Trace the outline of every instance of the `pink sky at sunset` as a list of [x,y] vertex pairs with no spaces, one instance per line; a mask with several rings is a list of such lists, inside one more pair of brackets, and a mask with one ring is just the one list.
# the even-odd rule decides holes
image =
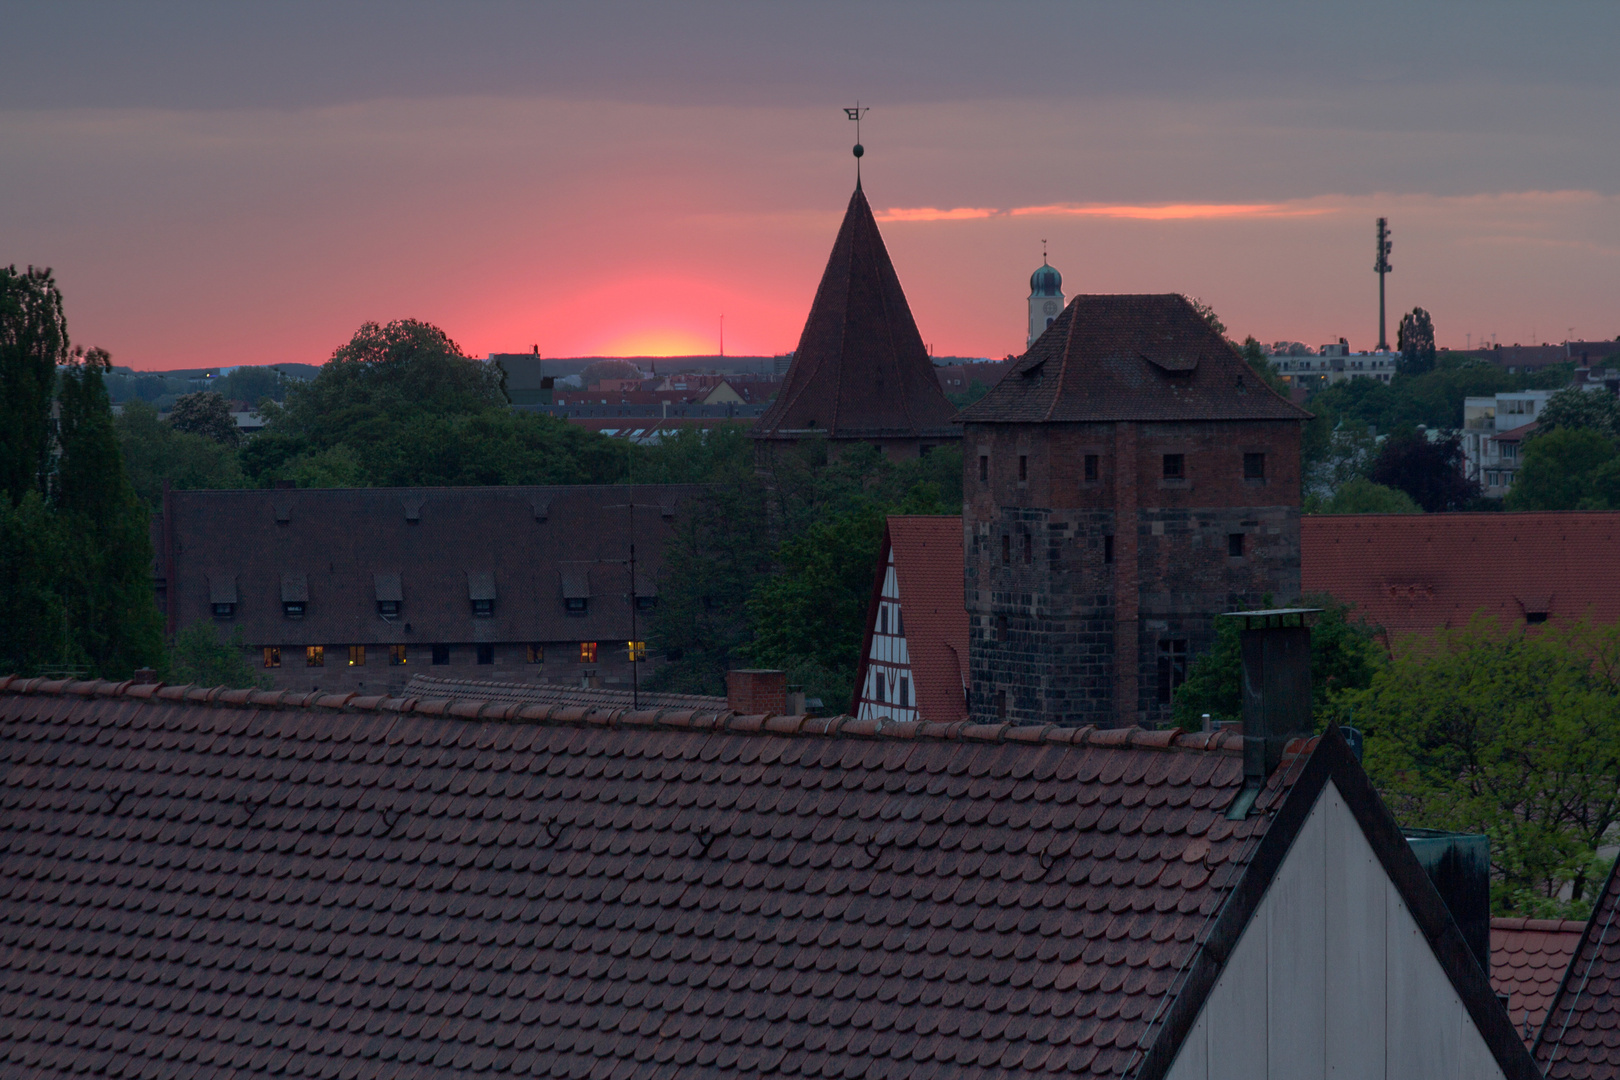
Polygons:
[[[1152,19],[1110,15],[1068,73],[1038,91],[1023,81],[1017,42],[982,8],[951,5],[912,12],[936,23],[917,41],[883,15],[862,55],[846,58],[804,11],[736,17],[735,6],[662,33],[685,36],[690,62],[664,58],[650,29],[613,55],[591,52],[616,33],[614,18],[499,4],[452,25],[436,5],[406,5],[390,48],[428,53],[449,40],[444,70],[419,86],[393,74],[382,45],[355,64],[281,18],[255,37],[251,17],[180,6],[93,40],[65,32],[56,49],[104,50],[113,73],[42,92],[43,63],[0,43],[0,173],[0,261],[53,266],[59,276],[75,341],[108,347],[117,363],[148,369],[323,360],[364,321],[414,317],[438,323],[472,355],[538,348],[548,356],[714,352],[723,315],[727,354],[775,354],[793,348],[854,180],[853,131],[840,110],[859,92],[866,103],[864,181],[923,335],[937,354],[1000,356],[1021,350],[1027,282],[1045,242],[1068,292],[1180,291],[1211,302],[1235,335],[1371,346],[1377,333],[1372,220],[1387,215],[1395,232],[1390,309],[1428,308],[1443,345],[1494,335],[1504,343],[1620,335],[1620,209],[1616,79],[1438,61],[1419,78],[1392,61],[1372,64],[1378,79],[1311,80],[1232,30],[1233,54],[1186,69],[1201,29],[1146,54],[1146,66],[1183,64],[1159,83],[1121,68],[1112,81],[1090,73],[1156,32]],[[1476,53],[1544,55],[1579,47],[1601,26],[1528,29],[1506,14],[1473,29]],[[1338,62],[1357,63],[1353,45],[1377,27],[1293,19],[1299,50],[1320,33],[1340,42]],[[549,79],[496,73],[524,70],[502,39],[536,44]],[[338,19],[325,36],[368,41],[352,19],[296,8],[311,19]],[[565,42],[601,58],[596,69],[573,60]],[[1064,24],[1084,22],[1058,6],[1035,9]],[[1235,80],[1225,66],[1246,60],[1255,77]],[[36,14],[41,42],[61,28]]]

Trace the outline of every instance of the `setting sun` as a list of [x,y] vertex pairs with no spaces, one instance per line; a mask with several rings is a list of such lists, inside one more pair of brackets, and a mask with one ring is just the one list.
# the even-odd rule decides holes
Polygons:
[[618,337],[602,345],[596,354],[608,356],[673,356],[714,355],[718,348],[718,337],[703,337],[689,330],[660,328],[647,328]]

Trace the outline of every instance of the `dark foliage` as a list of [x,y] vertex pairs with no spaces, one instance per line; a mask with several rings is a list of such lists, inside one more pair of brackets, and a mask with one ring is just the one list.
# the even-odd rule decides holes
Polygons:
[[1435,368],[1436,354],[1435,338],[1431,315],[1420,307],[1415,307],[1411,312],[1403,316],[1399,324],[1397,339],[1400,356],[1397,369],[1401,374],[1420,375],[1431,371]]
[[0,269],[0,485],[15,507],[29,491],[42,491],[47,480],[50,452],[50,416],[57,366],[68,358],[69,342],[61,295],[50,270],[31,267],[20,273],[14,265]]
[[201,391],[181,397],[177,400],[168,419],[169,424],[177,431],[203,436],[228,447],[235,447],[240,442],[240,434],[231,413],[229,401],[219,393],[212,391]]
[[1369,472],[1371,482],[1404,491],[1426,512],[1458,511],[1467,508],[1480,496],[1479,483],[1466,478],[1463,471],[1464,459],[1459,436],[1454,435],[1434,440],[1421,433],[1391,435],[1384,443]]

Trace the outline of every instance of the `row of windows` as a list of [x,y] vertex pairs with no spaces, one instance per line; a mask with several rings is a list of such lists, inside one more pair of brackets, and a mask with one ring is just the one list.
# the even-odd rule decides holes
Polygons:
[[[1243,557],[1246,550],[1246,533],[1229,533],[1228,537],[1228,557]],[[1001,559],[1004,566],[1012,565],[1012,539],[1010,534],[1002,534],[1001,539]],[[1026,532],[1023,536],[1023,562],[1027,565],[1033,564],[1034,560],[1033,534]],[[1103,539],[1103,562],[1111,565],[1114,561],[1114,535],[1105,535]]]
[[[305,667],[326,667],[326,646],[312,645],[304,647]],[[391,645],[387,647],[388,665],[403,666],[410,662],[410,645]],[[367,647],[363,645],[347,645],[347,667],[365,666],[367,662]],[[283,664],[282,647],[268,646],[262,649],[264,668],[280,668]],[[582,663],[597,663],[599,647],[597,642],[579,642],[578,660]],[[450,664],[450,645],[435,644],[429,647],[432,665]],[[481,665],[489,665],[494,663],[494,645],[478,643],[475,647],[476,662]],[[545,647],[539,644],[527,644],[526,648],[526,663],[541,664],[545,662]],[[645,642],[626,642],[627,660],[645,661]]]
[[[282,605],[284,618],[292,620],[302,620],[307,613],[307,601],[284,601]],[[493,616],[494,600],[490,599],[470,600],[472,615],[477,618],[488,618]],[[401,601],[377,601],[377,613],[385,619],[397,618],[401,612]],[[224,619],[233,618],[238,607],[237,603],[212,603],[213,617]],[[584,614],[588,612],[589,598],[566,598],[565,609],[569,614]],[[641,611],[652,611],[656,604],[656,596],[637,596],[636,608]]]
[[[1169,480],[1185,479],[1187,475],[1187,462],[1185,453],[1168,453],[1162,455],[1161,467],[1163,478]],[[1244,452],[1243,457],[1243,476],[1244,480],[1263,481],[1266,477],[1266,454],[1262,452]],[[1086,482],[1097,482],[1100,478],[1100,455],[1088,454],[1083,456],[1083,477]],[[979,479],[981,483],[989,483],[989,455],[979,455]],[[1029,463],[1028,455],[1018,455],[1018,480],[1025,483],[1028,479]]]

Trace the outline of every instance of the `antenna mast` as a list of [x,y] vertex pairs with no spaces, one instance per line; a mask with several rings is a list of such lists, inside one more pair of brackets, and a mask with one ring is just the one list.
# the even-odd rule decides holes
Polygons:
[[1377,351],[1388,351],[1386,328],[1385,277],[1392,269],[1388,257],[1392,248],[1392,244],[1386,218],[1380,216],[1377,220],[1377,256],[1375,267],[1379,280],[1379,327]]

